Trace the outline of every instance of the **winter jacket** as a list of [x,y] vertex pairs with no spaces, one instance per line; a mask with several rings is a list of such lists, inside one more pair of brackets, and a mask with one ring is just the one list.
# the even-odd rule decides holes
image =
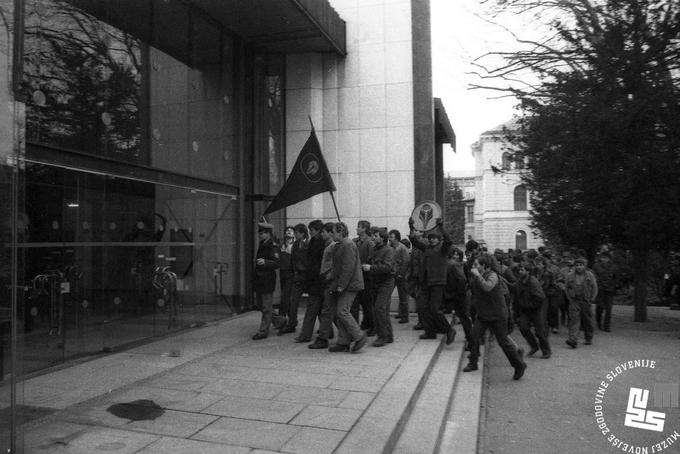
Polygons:
[[320,296],[323,292],[323,280],[321,279],[320,272],[321,264],[325,247],[325,242],[320,233],[319,233],[310,239],[307,250],[308,260],[307,283],[308,294]]
[[408,248],[401,242],[397,242],[397,246],[393,247],[395,253],[394,255],[395,277],[398,279],[403,279],[407,277],[409,266],[410,256]]
[[[586,302],[590,303],[594,303],[598,293],[598,288],[597,281],[593,273],[588,270],[584,270],[583,291],[583,295],[582,295]],[[569,300],[573,301],[576,299],[580,299],[578,293],[578,287],[576,283],[576,272],[572,270],[567,275],[565,281],[566,293]]]
[[[268,239],[260,242],[256,255],[256,262],[253,283],[255,291],[259,293],[273,293],[276,286],[276,269],[279,268],[279,246],[270,239]],[[257,259],[264,259],[264,265],[257,265]]]
[[374,246],[373,252],[368,261],[371,270],[368,273],[376,284],[393,278],[394,274],[395,251],[390,245],[384,243]]
[[529,312],[534,311],[540,308],[546,300],[546,296],[540,282],[533,276],[526,276],[524,279],[520,278],[517,282],[515,287],[516,303],[519,307],[519,310],[523,312]]
[[364,281],[358,251],[355,243],[345,237],[343,240],[338,242],[333,250],[333,261],[331,290],[335,291],[339,288],[342,291],[359,291],[364,289]]
[[500,283],[498,274],[492,270],[487,270],[481,275],[476,275],[471,273],[470,282],[470,286],[472,290],[473,303],[477,312],[477,318],[482,321],[508,320],[508,312],[502,287]]
[[420,284],[428,286],[442,285],[446,285],[446,274],[448,258],[448,251],[452,244],[448,234],[444,231],[442,240],[435,246],[431,246],[430,242],[411,234],[409,237],[413,246],[421,250],[422,254],[419,279]]

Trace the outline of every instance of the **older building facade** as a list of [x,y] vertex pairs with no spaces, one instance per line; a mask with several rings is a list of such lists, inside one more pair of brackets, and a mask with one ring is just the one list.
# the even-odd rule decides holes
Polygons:
[[[474,239],[485,244],[490,249],[499,248],[503,249],[514,248],[525,250],[541,246],[544,242],[531,231],[529,215],[530,203],[527,191],[521,180],[521,173],[524,168],[523,162],[514,159],[512,147],[504,138],[504,128],[509,129],[514,128],[515,122],[511,120],[480,135],[479,140],[472,145],[472,153],[475,160],[474,183],[474,190],[463,189],[463,191],[474,192],[473,201],[466,197],[466,228],[465,235],[466,239]],[[458,177],[453,174],[460,187],[465,188],[471,187],[471,177],[467,176]]]

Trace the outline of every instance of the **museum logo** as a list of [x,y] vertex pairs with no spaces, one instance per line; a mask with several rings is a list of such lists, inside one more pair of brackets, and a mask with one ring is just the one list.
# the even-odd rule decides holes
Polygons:
[[[659,368],[655,360],[640,359],[623,362],[608,372],[598,385],[594,401],[594,416],[598,428],[612,447],[623,452],[639,454],[658,453],[668,449],[679,442],[680,434],[673,425],[678,421],[672,419],[672,411],[680,408],[680,383],[640,383],[630,386],[631,382],[641,381],[640,376],[649,376],[648,371]],[[628,396],[624,414],[617,412],[618,406],[623,402],[615,402],[623,391]],[[616,394],[617,399],[612,399],[612,394]],[[611,391],[618,387],[617,392]]]

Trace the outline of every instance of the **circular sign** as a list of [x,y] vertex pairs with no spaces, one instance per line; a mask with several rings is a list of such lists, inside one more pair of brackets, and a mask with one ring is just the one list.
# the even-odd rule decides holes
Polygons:
[[436,226],[437,220],[442,217],[442,210],[437,202],[426,200],[428,201],[423,201],[416,205],[412,212],[411,217],[414,221],[413,225],[414,229],[424,232],[432,229]]
[[322,179],[323,175],[319,161],[316,155],[312,153],[307,153],[301,160],[300,164],[301,170],[303,174],[310,182],[315,183],[319,182]]

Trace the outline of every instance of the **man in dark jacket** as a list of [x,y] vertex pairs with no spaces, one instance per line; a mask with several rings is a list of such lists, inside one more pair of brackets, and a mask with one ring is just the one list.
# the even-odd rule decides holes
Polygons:
[[395,251],[395,285],[397,289],[399,301],[397,318],[399,318],[399,323],[408,323],[409,317],[409,300],[408,283],[407,281],[410,257],[409,249],[401,242],[401,233],[397,230],[389,230],[389,243]]
[[373,227],[371,230],[371,235],[374,245],[373,254],[370,256],[367,264],[362,265],[362,270],[370,276],[370,280],[375,297],[373,318],[377,339],[374,341],[373,346],[380,347],[393,342],[393,334],[389,311],[391,300],[391,296],[394,289],[394,250],[388,243],[388,232],[384,229]]
[[284,321],[283,317],[273,317],[273,295],[276,285],[276,270],[279,266],[279,253],[278,246],[273,242],[272,233],[273,226],[268,223],[262,222],[258,224],[258,233],[260,241],[256,255],[253,286],[254,286],[256,299],[256,305],[262,312],[260,327],[257,333],[251,338],[257,340],[266,338],[269,333],[269,328],[274,318],[275,327],[279,320]]
[[[519,264],[518,271],[518,278],[515,287],[515,300],[518,307],[520,332],[530,346],[530,350],[528,356],[535,354],[539,349],[542,351],[542,358],[547,360],[551,355],[551,350],[548,340],[547,325],[546,327],[548,302],[544,291],[538,279],[532,275],[535,270],[533,264],[527,262]],[[535,334],[530,330],[533,324]]]
[[320,219],[308,223],[311,238],[310,238],[307,250],[307,259],[308,263],[307,274],[307,286],[308,299],[306,309],[300,334],[295,340],[297,342],[307,342],[311,341],[316,320],[320,316],[323,300],[323,284],[321,280],[320,273],[321,263],[325,246],[325,241],[322,236],[323,223]]
[[422,259],[419,280],[421,288],[416,304],[421,315],[421,320],[425,332],[419,338],[424,339],[436,339],[436,332],[446,333],[446,344],[452,343],[455,337],[455,330],[448,322],[442,310],[448,255],[448,251],[452,244],[447,232],[443,228],[443,221],[438,219],[435,229],[427,233],[428,241],[424,241],[415,234],[414,222],[411,217],[409,221],[410,233],[409,237],[414,247],[422,250]]
[[329,352],[355,352],[361,349],[367,342],[367,335],[363,333],[350,311],[351,305],[358,292],[364,289],[363,277],[360,260],[356,244],[347,238],[347,227],[342,221],[335,224],[333,232],[334,238],[337,243],[333,250],[333,256],[330,287],[331,306],[336,306],[336,322],[338,329],[337,343],[329,348]]
[[279,330],[279,335],[289,333],[295,333],[298,321],[297,318],[299,304],[302,297],[307,290],[307,276],[309,264],[307,249],[308,247],[308,230],[306,224],[296,224],[294,228],[295,241],[293,244],[291,254],[291,263],[293,270],[293,286],[289,308],[287,324]]
[[467,299],[467,280],[464,272],[462,260],[463,260],[463,251],[457,248],[452,247],[449,251],[449,259],[447,265],[447,271],[445,291],[445,296],[446,306],[451,308],[455,314],[452,318],[450,326],[454,325],[456,315],[459,319],[464,331],[467,343],[469,343],[472,326],[472,322],[469,315],[469,305]]
[[[365,289],[358,293],[355,300],[352,305],[351,312],[355,319],[359,322],[359,307],[361,307],[362,314],[360,326],[362,330],[366,330],[369,336],[374,335],[373,311],[374,297],[370,280],[370,276],[364,273]],[[366,264],[373,251],[374,244],[371,239],[370,233],[371,225],[369,221],[365,220],[360,220],[357,224],[356,232],[358,236],[352,240],[357,247],[358,253],[362,264]]]

